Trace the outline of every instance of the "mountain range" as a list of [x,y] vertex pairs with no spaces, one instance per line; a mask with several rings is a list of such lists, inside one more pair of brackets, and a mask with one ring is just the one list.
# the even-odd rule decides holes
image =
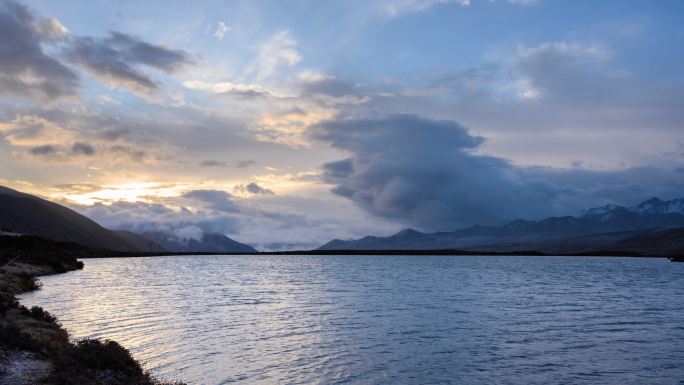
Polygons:
[[[347,250],[457,250],[491,252],[516,252],[533,251],[545,253],[603,253],[613,251],[671,255],[684,253],[684,198],[667,201],[653,198],[634,206],[628,207],[611,204],[586,210],[577,216],[550,217],[539,221],[516,219],[502,226],[487,226],[477,225],[453,231],[428,233],[407,229],[386,237],[367,236],[356,240],[333,240],[316,249],[322,251]],[[140,233],[104,228],[92,220],[62,205],[4,187],[0,185],[0,235],[25,234],[45,237],[56,241],[71,242],[97,249],[131,252],[205,252],[250,253],[258,252],[253,247],[236,241],[222,234],[204,233],[193,238],[182,239],[173,233],[161,231],[147,231]]]
[[177,252],[257,252],[251,246],[237,242],[221,234],[211,233],[204,233],[200,239],[179,239],[161,232],[140,234],[124,230],[111,230],[103,227],[94,221],[62,205],[5,187],[0,185],[0,231],[6,234],[25,234],[45,237],[56,241],[71,242],[97,249],[130,252],[168,251]]
[[258,251],[251,246],[236,241],[224,235],[216,233],[204,233],[198,238],[179,239],[175,236],[166,232],[154,231],[147,231],[140,234],[167,250],[172,250],[176,252],[194,252],[203,251],[235,253],[255,253]]
[[499,252],[532,250],[548,253],[589,253],[602,250],[621,250],[625,251],[646,249],[656,252],[670,253],[684,251],[684,243],[677,232],[667,231],[669,229],[684,228],[684,198],[665,201],[658,198],[652,198],[632,207],[626,207],[611,204],[587,210],[578,216],[551,217],[537,221],[518,219],[501,226],[482,226],[478,225],[450,232],[423,233],[412,229],[407,229],[387,237],[368,236],[354,240],[333,240],[321,246],[318,250],[402,250],[457,249],[479,251],[494,251]]

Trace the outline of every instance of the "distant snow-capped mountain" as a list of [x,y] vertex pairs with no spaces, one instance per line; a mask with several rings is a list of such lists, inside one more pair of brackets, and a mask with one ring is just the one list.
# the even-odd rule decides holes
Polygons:
[[635,206],[630,207],[626,207],[613,204],[608,204],[604,206],[589,209],[584,212],[582,216],[584,217],[601,216],[617,211],[625,211],[638,214],[680,214],[684,215],[684,198],[675,199],[668,201],[664,201],[656,197],[654,197]]
[[684,214],[684,198],[675,199],[668,201],[663,201],[658,198],[652,198],[636,206],[630,208],[630,210],[637,213],[660,214],[666,214],[671,213]]
[[667,229],[684,228],[684,198],[668,201],[652,198],[635,206],[627,207],[611,204],[586,210],[581,216],[550,217],[537,221],[520,219],[514,220],[502,226],[476,226],[449,232],[423,233],[409,229],[387,237],[368,236],[355,240],[343,240],[335,239],[320,247],[321,250],[413,250],[436,249],[456,249],[501,251],[534,250],[546,252],[583,252],[607,245],[616,245],[624,239]]

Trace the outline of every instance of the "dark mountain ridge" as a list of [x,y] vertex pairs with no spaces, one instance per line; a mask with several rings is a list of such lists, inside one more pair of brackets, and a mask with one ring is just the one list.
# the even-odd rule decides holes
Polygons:
[[580,216],[551,217],[537,221],[518,219],[499,227],[477,225],[467,228],[449,232],[423,233],[412,229],[408,229],[387,237],[368,236],[360,239],[346,241],[335,239],[321,246],[318,250],[402,250],[459,249],[501,251],[532,250],[563,253],[586,252],[608,245],[617,244],[622,240],[655,231],[673,228],[684,227],[684,199],[677,199],[670,201],[663,201],[657,198],[652,198],[633,207],[611,205],[587,210]]
[[30,235],[42,236],[56,241],[71,242],[94,248],[121,251],[140,251],[135,245],[114,232],[105,228],[88,218],[64,206],[37,197],[0,186],[0,227],[19,233]]
[[110,230],[101,226],[94,221],[62,205],[5,187],[0,185],[0,229],[21,234],[44,237],[55,241],[70,242],[96,249],[129,252],[183,252],[187,251],[220,252],[257,252],[253,247],[238,242],[220,234],[206,233],[198,240],[192,239],[183,241],[173,239],[170,234],[158,233],[141,234],[124,230]]

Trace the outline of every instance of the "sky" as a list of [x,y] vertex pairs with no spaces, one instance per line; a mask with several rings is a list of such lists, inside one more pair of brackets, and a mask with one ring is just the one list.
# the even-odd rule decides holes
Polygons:
[[664,0],[530,0],[164,1],[0,1],[0,184],[65,204],[108,228],[168,232],[181,239],[199,238],[203,232],[217,232],[264,250],[310,248],[332,240],[391,234],[408,227],[424,231],[448,231],[476,224],[499,225],[514,219],[580,214],[581,210],[610,203],[632,205],[654,196],[669,200],[684,194],[684,2]]

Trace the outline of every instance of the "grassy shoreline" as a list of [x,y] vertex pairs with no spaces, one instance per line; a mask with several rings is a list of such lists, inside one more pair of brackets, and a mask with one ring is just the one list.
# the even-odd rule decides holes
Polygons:
[[23,384],[60,385],[182,385],[182,382],[166,382],[155,379],[132,357],[129,351],[114,341],[87,339],[75,341],[70,340],[68,333],[54,316],[37,306],[28,309],[18,302],[16,295],[20,293],[40,289],[38,276],[56,274],[77,270],[84,266],[74,255],[85,257],[88,250],[68,250],[52,249],[52,241],[36,238],[22,240],[20,249],[5,247],[0,250],[0,272],[0,379],[2,383]]

